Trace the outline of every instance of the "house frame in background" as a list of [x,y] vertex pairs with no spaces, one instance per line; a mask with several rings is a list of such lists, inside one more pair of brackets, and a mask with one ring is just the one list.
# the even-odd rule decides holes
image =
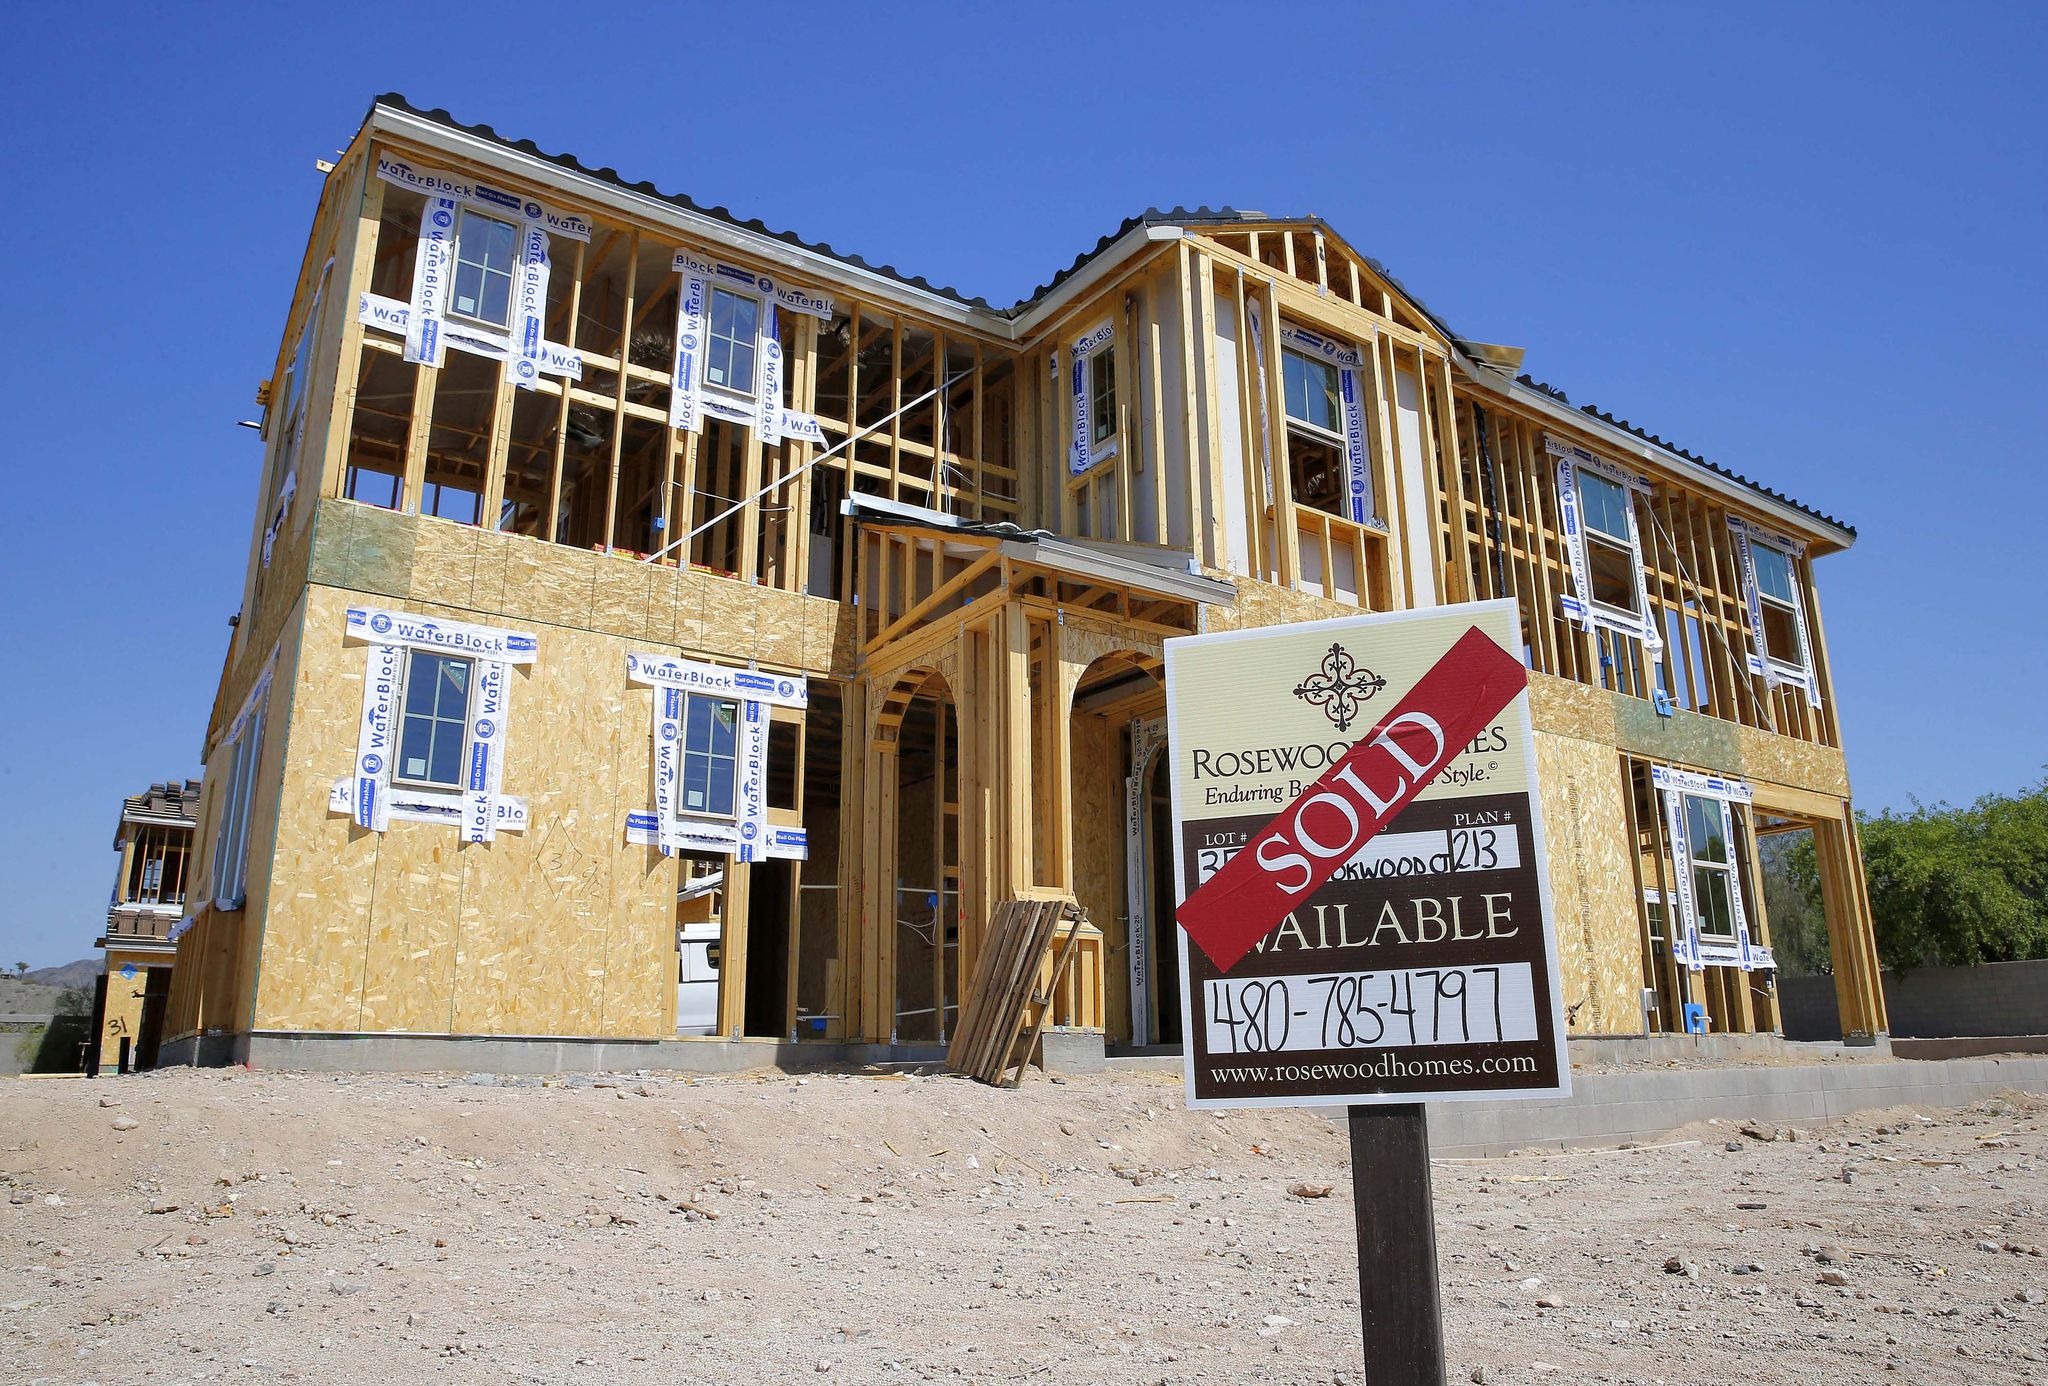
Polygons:
[[125,799],[112,846],[121,854],[102,935],[94,944],[105,952],[93,1010],[100,1072],[154,1067],[159,1054],[176,950],[172,935],[187,912],[187,890],[194,873],[193,851],[202,786],[198,779],[157,783]]
[[1320,219],[1186,209],[1134,217],[1024,302],[1004,310],[385,96],[329,168],[263,405],[266,447],[242,603],[208,729],[195,888],[179,936],[166,1054],[191,1061],[463,1063],[481,1038],[560,1064],[567,1044],[641,1045],[639,1063],[730,1063],[734,1042],[915,1047],[947,1038],[995,905],[1035,890],[1071,893],[1093,921],[1052,1025],[1136,1048],[1177,1038],[1162,766],[1161,642],[1179,634],[1508,596],[1520,605],[1546,804],[1565,996],[1574,1035],[1776,1030],[1775,974],[1755,846],[1769,832],[1813,831],[1845,1033],[1875,1037],[1886,1027],[1813,562],[1854,542],[1850,527],[1517,375],[1521,352],[1461,339]]

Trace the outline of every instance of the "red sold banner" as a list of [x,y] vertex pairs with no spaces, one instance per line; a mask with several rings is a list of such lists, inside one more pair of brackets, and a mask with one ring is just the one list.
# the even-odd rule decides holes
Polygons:
[[1406,807],[1528,685],[1524,666],[1474,626],[1416,683],[1396,707],[1177,908],[1177,921],[1220,971],[1228,971],[1289,913],[1318,889]]

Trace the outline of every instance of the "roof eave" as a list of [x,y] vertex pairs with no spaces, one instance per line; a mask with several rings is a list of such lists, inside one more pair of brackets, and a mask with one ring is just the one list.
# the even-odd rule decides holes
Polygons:
[[1127,262],[1145,253],[1154,244],[1181,240],[1185,233],[1180,225],[1140,222],[1102,251],[1092,255],[1082,269],[1020,309],[1012,320],[1013,340],[1023,342],[1120,272]]
[[887,304],[1002,339],[1012,335],[1008,320],[993,309],[983,310],[949,296],[919,289],[887,275],[682,207],[671,201],[576,170],[509,145],[379,101],[371,107],[364,134],[403,140],[447,155],[506,169],[532,184],[561,193],[576,204],[611,209],[670,228],[689,238],[732,248],[760,261],[791,269],[823,283],[840,286],[864,300]]
[[1792,533],[1845,550],[1855,543],[1855,530],[1828,521],[1649,442],[1597,416],[1565,404],[1475,361],[1454,344],[1451,351],[1468,378],[1475,384],[1558,423],[1594,435],[1619,458],[1624,457],[1662,472],[1681,471],[1688,481],[1752,511],[1761,512]]

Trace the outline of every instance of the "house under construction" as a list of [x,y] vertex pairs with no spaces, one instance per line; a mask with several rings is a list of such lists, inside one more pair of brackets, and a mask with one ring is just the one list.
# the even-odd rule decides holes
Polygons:
[[996,904],[1038,890],[1070,893],[1089,918],[1050,1021],[1116,1048],[1178,1041],[1161,642],[1187,633],[1511,596],[1519,605],[1531,680],[1564,994],[1572,1035],[1774,1031],[1779,1021],[1757,843],[1774,832],[1813,832],[1844,1029],[1873,1037],[1886,1027],[1814,565],[1854,541],[1849,526],[1518,374],[1522,352],[1465,340],[1319,218],[1184,208],[1130,219],[1021,303],[1003,308],[385,96],[325,176],[276,364],[260,393],[265,444],[242,603],[206,736],[198,841],[165,1028],[165,1060],[456,1066],[486,1037],[548,1065],[634,1043],[639,1066],[770,1060],[787,1044],[929,1046],[949,1036]]

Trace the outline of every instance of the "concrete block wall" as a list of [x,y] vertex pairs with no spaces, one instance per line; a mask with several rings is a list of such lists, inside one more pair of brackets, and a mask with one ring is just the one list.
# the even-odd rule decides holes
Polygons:
[[1853,1112],[1911,1104],[1938,1108],[1957,1107],[2008,1091],[2048,1091],[2048,1058],[2023,1057],[1922,1062],[1879,1060],[1806,1065],[1573,1074],[1573,1095],[1559,1100],[1442,1103],[1428,1107],[1430,1150],[1439,1157],[1496,1157],[1511,1151],[1655,1141],[1684,1126],[1714,1118],[1782,1125],[1810,1124]]
[[[2048,1034],[2048,961],[2026,961],[1965,968],[1931,967],[1900,974],[1887,972],[1882,979],[1894,1038],[1938,1038]],[[1781,977],[1779,987],[1785,1037],[1792,1040],[1832,1039],[1840,1036],[1832,976]]]

